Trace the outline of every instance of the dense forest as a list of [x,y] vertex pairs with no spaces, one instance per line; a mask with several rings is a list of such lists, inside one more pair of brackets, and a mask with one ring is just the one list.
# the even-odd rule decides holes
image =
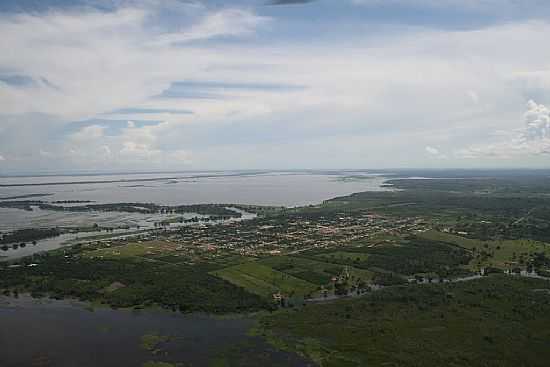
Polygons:
[[1,269],[0,288],[11,292],[28,292],[37,297],[49,295],[55,298],[74,297],[84,300],[103,302],[114,307],[139,307],[156,305],[184,312],[198,312],[225,313],[253,311],[263,309],[271,309],[272,305],[259,297],[216,277],[209,275],[207,271],[199,266],[189,266],[137,259],[97,260],[78,257],[77,249],[64,251],[68,255],[54,254],[35,257],[34,261],[39,261],[40,266],[30,266],[30,258],[23,266],[11,268],[5,266]]

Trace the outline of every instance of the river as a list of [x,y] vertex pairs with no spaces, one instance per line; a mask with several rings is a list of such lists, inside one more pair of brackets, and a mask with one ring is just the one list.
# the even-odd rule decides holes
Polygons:
[[[321,172],[287,172],[272,171],[260,173],[251,173],[185,174],[139,174],[96,176],[58,176],[36,177],[0,177],[0,199],[40,194],[45,196],[32,197],[26,200],[66,201],[71,200],[89,200],[98,203],[133,202],[150,202],[163,205],[200,204],[213,203],[228,203],[285,206],[298,206],[316,204],[333,197],[346,195],[357,192],[388,190],[381,186],[386,178],[374,173],[349,171]],[[355,179],[342,179],[350,176]]]

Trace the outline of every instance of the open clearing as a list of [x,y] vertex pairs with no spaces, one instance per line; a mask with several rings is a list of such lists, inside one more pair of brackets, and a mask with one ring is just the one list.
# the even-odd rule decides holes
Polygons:
[[317,285],[276,270],[256,262],[249,262],[239,265],[230,267],[213,272],[211,274],[226,280],[251,292],[261,296],[270,298],[272,294],[279,291],[287,294],[306,295],[312,293],[317,289]]
[[84,253],[87,258],[118,258],[141,257],[155,256],[174,252],[178,249],[179,245],[175,243],[167,241],[158,241],[132,242],[125,245],[100,249]]
[[[486,241],[466,238],[452,234],[435,231],[428,231],[419,236],[423,238],[449,243],[473,251],[475,256],[468,266],[472,269],[477,269],[488,266],[503,269],[508,269],[519,264],[536,253],[543,253],[550,256],[550,245],[540,242],[532,240],[498,240]],[[483,256],[482,253],[490,254],[490,256]]]
[[[338,264],[322,261],[324,259],[314,260],[310,258],[284,256],[280,256],[259,260],[261,264],[269,266],[274,269],[318,285],[325,285],[329,283],[332,277],[336,276],[342,273],[346,265]],[[348,266],[348,270],[351,275],[366,281],[372,279],[373,275],[371,271],[364,269],[360,269]],[[369,256],[366,254],[356,254],[359,256]]]
[[325,253],[317,255],[320,259],[331,260],[339,260],[356,261],[356,260],[360,261],[364,261],[368,259],[369,255],[365,253],[350,252],[338,251],[334,251],[336,252]]

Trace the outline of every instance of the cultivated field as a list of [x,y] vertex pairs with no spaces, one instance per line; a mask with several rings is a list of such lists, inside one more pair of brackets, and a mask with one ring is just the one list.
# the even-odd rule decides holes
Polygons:
[[317,289],[317,285],[279,271],[273,269],[257,262],[250,262],[223,269],[210,273],[226,280],[251,292],[264,297],[270,297],[275,293],[279,291],[286,294],[305,295],[312,293]]

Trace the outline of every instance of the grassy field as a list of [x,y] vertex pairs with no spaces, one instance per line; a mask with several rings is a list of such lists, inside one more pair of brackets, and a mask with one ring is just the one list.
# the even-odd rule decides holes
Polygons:
[[317,255],[320,259],[332,260],[336,259],[337,260],[362,261],[366,261],[368,259],[369,255],[365,253],[359,253],[340,251],[334,251],[336,252],[325,253]]
[[441,366],[504,367],[530,366],[535,367],[547,366],[550,359],[550,281],[494,276],[471,282],[389,288],[371,294],[363,298],[307,306],[300,310],[283,310],[262,318],[258,332],[279,348],[297,352],[312,359],[324,367],[369,366],[437,367]]
[[[317,260],[309,258],[305,258],[294,256],[278,256],[260,260],[261,264],[266,265],[274,269],[318,285],[325,285],[329,283],[334,276],[340,275],[346,266],[325,261],[321,257]],[[348,265],[348,271],[352,276],[368,281],[372,279],[373,274],[370,270],[355,268]],[[361,256],[366,254],[358,254]]]
[[267,298],[271,298],[272,294],[280,291],[286,294],[307,295],[316,290],[319,286],[288,274],[275,270],[268,266],[255,262],[249,262],[239,265],[230,267],[212,272],[211,274],[226,280],[253,293]]
[[418,236],[424,238],[436,241],[439,241],[453,244],[470,250],[475,247],[479,247],[483,242],[483,241],[476,239],[471,239],[448,233],[432,230],[418,234]]
[[177,250],[178,245],[172,242],[162,241],[149,241],[145,242],[133,242],[120,246],[105,248],[83,253],[86,258],[107,258],[111,259],[120,258],[139,257],[165,255],[169,253],[173,253]]
[[182,364],[174,364],[165,362],[155,361],[150,361],[145,363],[141,366],[146,367],[174,367],[185,366]]
[[146,350],[153,352],[153,351],[158,350],[159,345],[166,342],[171,339],[169,338],[171,337],[155,334],[146,334],[141,337],[141,347]]
[[516,266],[523,267],[529,259],[536,253],[545,253],[548,257],[550,254],[550,245],[541,242],[530,240],[498,240],[486,241],[467,238],[451,234],[434,231],[431,231],[420,234],[424,238],[449,243],[473,251],[474,257],[469,265],[469,269],[477,269],[488,266],[503,269],[509,269]]

